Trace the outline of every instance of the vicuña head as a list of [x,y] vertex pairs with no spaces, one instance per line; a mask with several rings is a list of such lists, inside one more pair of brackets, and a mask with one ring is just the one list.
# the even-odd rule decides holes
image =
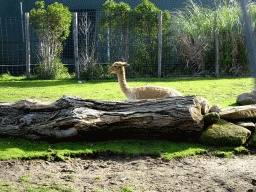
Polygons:
[[183,95],[179,92],[171,88],[166,87],[154,86],[148,86],[132,88],[128,86],[126,82],[125,71],[125,67],[126,67],[130,65],[125,62],[116,62],[108,69],[110,73],[114,73],[117,74],[120,87],[124,94],[126,95],[127,99],[127,100],[146,99],[154,99],[158,98],[169,97],[181,96]]

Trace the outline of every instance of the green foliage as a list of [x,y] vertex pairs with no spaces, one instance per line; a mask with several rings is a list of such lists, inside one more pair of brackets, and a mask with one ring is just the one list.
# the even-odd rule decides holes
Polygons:
[[34,32],[38,37],[39,41],[38,46],[38,57],[40,66],[36,69],[40,77],[45,78],[53,78],[55,79],[60,77],[63,73],[67,72],[67,70],[60,61],[61,53],[63,49],[62,42],[63,40],[67,39],[70,32],[69,28],[71,24],[72,17],[72,13],[68,9],[68,8],[56,2],[54,4],[50,5],[45,10],[45,5],[44,1],[38,1],[34,4],[39,8],[37,10],[33,8],[30,12],[30,25],[34,28]]
[[160,10],[159,9],[155,7],[155,5],[147,0],[142,0],[142,3],[137,6],[134,10],[134,23],[133,23],[135,28],[134,32],[138,35],[148,36],[149,38],[153,37],[157,35],[158,23],[158,14]]
[[156,65],[149,67],[151,62],[152,63],[157,63],[158,54],[157,45],[158,20],[159,9],[155,7],[155,5],[147,0],[142,0],[142,3],[137,6],[134,10],[134,18],[133,22],[134,28],[132,32],[136,37],[135,39],[136,51],[137,49],[135,56],[134,61],[137,65],[136,66],[135,71],[144,70],[146,69],[149,74],[155,74],[157,71],[157,65]]
[[[131,9],[129,5],[125,3],[121,2],[118,5],[116,2],[112,1],[108,1],[103,4],[103,9],[100,16],[99,21],[99,26],[101,33],[99,37],[103,44],[107,45],[107,41],[108,35],[109,32],[110,47],[110,51],[111,57],[110,62],[112,62],[118,60],[127,60],[128,58],[129,47],[128,43],[129,39],[129,35],[128,34],[130,27],[129,22],[130,24]],[[123,58],[118,58],[121,54]],[[106,62],[108,62],[108,58],[106,58]],[[118,34],[115,32],[118,31]]]
[[52,65],[50,70],[47,70],[45,65],[41,64],[34,69],[37,71],[37,72],[40,79],[60,79],[63,75],[68,73],[68,68],[63,65],[59,58],[55,58],[52,62]]
[[[158,32],[158,25],[159,9],[154,4],[147,0],[142,0],[142,3],[137,6],[133,11],[129,5],[122,2],[116,3],[113,1],[108,1],[103,5],[103,9],[100,16],[99,22],[101,34],[99,36],[103,44],[107,45],[108,32],[109,32],[110,52],[111,57],[110,62],[120,60],[128,62],[133,60],[133,65],[129,68],[134,72],[140,71],[141,75],[146,75],[155,76],[157,69],[158,48],[157,44]],[[166,10],[162,12],[163,44],[163,49],[170,45],[170,17],[170,11]],[[133,42],[134,46],[131,46],[131,42]],[[155,63],[155,66],[150,64]]]
[[38,8],[37,10],[33,8],[30,12],[30,24],[34,29],[35,33],[38,35],[45,35],[45,33],[49,33],[54,34],[54,38],[60,38],[61,40],[65,40],[69,35],[70,31],[69,28],[71,24],[72,17],[72,13],[68,10],[68,7],[63,6],[63,4],[56,2],[53,4],[48,6],[46,11],[45,9],[45,5],[44,1],[39,2],[38,0],[35,4]]
[[97,64],[93,65],[91,64],[89,65],[84,69],[81,71],[81,75],[82,79],[94,79],[92,78],[98,79],[102,77],[103,77],[104,73],[104,70],[101,64],[95,65]]
[[5,80],[12,79],[13,76],[11,75],[9,71],[7,73],[0,75],[0,79]]
[[[194,63],[198,63],[199,58],[205,70],[214,71],[215,55],[215,39],[214,41],[215,30],[214,15],[217,14],[216,20],[219,33],[218,35],[219,47],[219,53],[220,73],[234,76],[235,75],[242,75],[248,72],[249,69],[245,46],[242,32],[241,15],[240,7],[236,0],[228,2],[223,0],[216,4],[216,8],[214,9],[207,8],[200,6],[192,1],[189,2],[184,9],[172,13],[172,17],[173,29],[175,29],[176,42],[177,46],[183,48],[179,50],[180,56],[184,62],[183,66],[189,69],[194,68]],[[253,27],[255,24],[256,12],[255,3],[251,3],[249,7],[252,18]],[[202,41],[198,41],[198,37],[204,40]],[[198,48],[198,50],[194,52],[190,51]],[[189,37],[184,41],[184,36]],[[195,55],[200,52],[203,54]]]

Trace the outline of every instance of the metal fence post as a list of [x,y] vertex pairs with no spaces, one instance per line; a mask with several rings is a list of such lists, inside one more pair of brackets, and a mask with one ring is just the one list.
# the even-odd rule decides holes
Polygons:
[[74,12],[73,15],[73,29],[74,45],[74,54],[75,64],[75,68],[76,78],[78,79],[80,78],[79,69],[78,53],[78,25],[77,16],[77,12]]
[[218,37],[218,33],[217,20],[216,22],[217,16],[217,12],[214,16],[215,28],[215,73],[216,77],[219,77],[219,50]]
[[25,14],[25,31],[26,47],[26,71],[27,79],[31,78],[30,77],[30,41],[29,26],[29,14],[27,11]]
[[161,69],[162,53],[162,13],[160,10],[159,14],[158,25],[158,78],[161,78]]

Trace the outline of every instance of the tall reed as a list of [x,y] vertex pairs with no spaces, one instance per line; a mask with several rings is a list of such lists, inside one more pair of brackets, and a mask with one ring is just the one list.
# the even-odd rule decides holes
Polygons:
[[[215,7],[205,7],[190,0],[183,9],[172,12],[172,23],[176,40],[176,44],[179,48],[179,54],[182,59],[184,67],[189,70],[190,74],[203,74],[207,72],[214,72],[215,54],[214,36],[215,30],[214,15],[217,14],[217,25],[219,33],[218,37],[219,45],[219,50],[220,72],[223,75],[227,75],[238,76],[248,74],[248,63],[242,30],[242,16],[239,4],[234,0],[225,0],[215,1]],[[253,28],[255,26],[256,12],[256,3],[250,2],[248,7],[251,15]]]

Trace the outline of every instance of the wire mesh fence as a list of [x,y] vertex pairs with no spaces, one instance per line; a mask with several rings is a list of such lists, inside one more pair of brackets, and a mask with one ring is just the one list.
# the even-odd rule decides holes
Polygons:
[[[80,64],[83,64],[82,68],[87,68],[85,76],[99,78],[109,78],[114,77],[113,74],[108,74],[107,69],[113,62],[120,61],[125,61],[131,65],[127,69],[127,78],[150,77],[158,77],[158,59],[159,55],[158,48],[159,43],[158,34],[159,33],[158,26],[158,20],[152,24],[150,20],[146,21],[151,15],[140,15],[130,14],[128,21],[122,20],[124,16],[122,12],[114,13],[115,21],[113,18],[106,19],[103,12],[96,12],[97,19],[99,18],[98,22],[85,25],[82,20],[88,22],[86,13],[82,14],[78,20],[80,27],[83,26],[84,32],[84,38],[78,42],[84,41],[85,43],[79,49],[85,48],[82,55],[80,53]],[[174,42],[172,41],[171,30],[166,27],[162,30],[163,34],[162,46],[161,75],[163,77],[172,77],[173,75],[177,76],[181,75],[182,66],[180,64],[179,59]],[[139,22],[143,22],[144,18],[144,24],[140,25]]]
[[[127,70],[127,78],[150,77],[157,77],[158,69],[158,30],[156,26],[153,30],[148,29],[145,34],[144,26],[137,27],[135,22],[129,22],[124,25],[120,25],[116,27],[109,25],[106,27],[101,27],[98,18],[103,13],[92,10],[73,10],[78,13],[78,21],[79,33],[78,37],[79,53],[79,59],[82,78],[112,78],[116,76],[109,74],[107,70],[110,65],[116,61],[126,61],[131,65]],[[26,70],[25,57],[25,45],[22,27],[22,20],[15,18],[4,18],[0,20],[0,74],[11,72],[12,75],[24,75]],[[168,28],[167,32],[163,30],[161,72],[161,77],[177,77],[186,75],[190,76],[194,74],[185,68],[180,59],[171,34]],[[70,74],[75,72],[74,52],[73,25],[71,23],[69,38],[63,42],[64,47],[62,55],[62,61],[64,66],[68,67]],[[38,46],[38,37],[34,34],[32,26],[30,29],[30,45],[31,43],[30,56],[31,64],[30,66],[32,74],[36,74],[35,67],[39,65],[37,56]],[[138,15],[130,15],[132,21],[138,19]],[[120,17],[122,13],[115,13],[116,17]],[[146,16],[140,16],[147,18]]]
[[[102,12],[97,12],[93,9],[85,10],[71,10],[78,13],[78,23],[79,33],[78,37],[79,53],[79,59],[82,78],[111,78],[115,76],[108,73],[107,69],[114,61],[126,61],[131,65],[127,70],[127,77],[157,77],[158,69],[158,48],[157,27],[152,30],[150,28],[146,34],[140,32],[134,21],[138,19],[138,15],[130,15],[130,20],[125,25],[111,26],[111,20],[108,28],[101,27],[99,18]],[[9,72],[13,75],[24,75],[26,71],[25,55],[26,51],[23,28],[24,20],[17,18],[2,18],[0,21],[0,74]],[[162,56],[162,76],[169,78],[174,71],[177,75],[178,61],[178,56],[174,54],[169,40],[164,33]],[[73,22],[70,28],[70,35],[63,43],[64,48],[61,56],[64,66],[68,67],[70,73],[75,73],[75,68],[73,27]],[[32,26],[30,28],[30,68],[31,74],[36,74],[35,67],[39,65],[38,58],[38,37],[34,34]],[[115,16],[121,18],[123,13],[116,13]],[[138,26],[142,28],[148,26]],[[144,15],[145,18],[150,17]]]
[[[162,26],[162,30],[159,32],[159,19],[157,15],[152,21],[152,15],[131,13],[127,16],[120,12],[115,13],[110,17],[103,12],[92,9],[71,10],[78,13],[78,59],[80,67],[80,78],[85,79],[116,78],[114,74],[108,73],[108,69],[115,61],[123,61],[131,64],[126,70],[126,77],[131,78],[158,77],[159,71],[159,41],[158,34],[162,32],[161,49],[161,77],[165,77],[198,76],[212,73],[215,71],[214,62],[214,58],[205,62],[203,52],[214,54],[214,47],[210,47],[208,42],[200,37],[192,41],[189,36],[183,35],[179,39],[183,44],[177,43],[177,33],[175,36],[175,25],[170,25],[170,21],[163,14]],[[9,72],[13,75],[24,75],[26,71],[26,58],[25,60],[26,48],[24,39],[23,20],[16,18],[0,18],[0,74]],[[64,66],[68,67],[69,73],[75,73],[74,36],[73,31],[74,23],[71,24],[69,37],[63,43],[63,51],[61,55],[62,62]],[[34,34],[32,26],[30,28],[30,49],[31,73],[36,74],[35,67],[39,65],[38,54],[38,37]],[[181,51],[185,49],[189,55],[181,57]],[[207,47],[208,51],[204,51]]]
[[23,75],[26,70],[25,61],[25,48],[24,50],[25,43],[22,35],[17,35],[22,33],[22,29],[21,20],[17,18],[0,18],[0,74],[7,73],[9,72],[13,75]]

